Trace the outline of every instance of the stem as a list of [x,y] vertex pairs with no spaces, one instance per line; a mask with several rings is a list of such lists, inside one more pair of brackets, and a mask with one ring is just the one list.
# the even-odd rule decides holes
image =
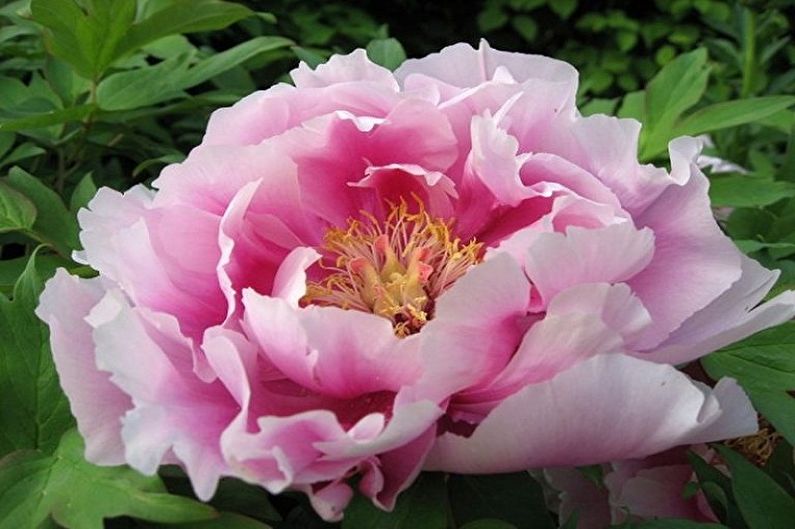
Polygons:
[[744,8],[742,17],[743,27],[742,35],[743,41],[742,45],[743,53],[743,66],[742,77],[741,98],[746,98],[750,96],[752,92],[756,68],[756,14],[748,8]]

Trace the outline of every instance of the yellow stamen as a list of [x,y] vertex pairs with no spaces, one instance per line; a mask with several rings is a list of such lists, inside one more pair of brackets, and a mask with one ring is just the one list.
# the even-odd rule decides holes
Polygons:
[[432,317],[435,299],[482,258],[482,244],[473,240],[465,244],[451,234],[452,223],[429,215],[418,199],[418,212],[410,212],[405,200],[392,207],[383,223],[367,212],[362,213],[363,220],[350,219],[346,229],[330,228],[324,236],[324,258],[320,265],[329,273],[321,282],[310,282],[302,303],[337,307],[371,312],[392,321],[396,335],[403,337],[417,332]]
[[724,444],[744,455],[755,464],[760,467],[764,466],[767,461],[772,455],[775,449],[782,437],[769,423],[763,416],[760,420],[760,428],[758,432],[749,436],[742,437],[728,440]]

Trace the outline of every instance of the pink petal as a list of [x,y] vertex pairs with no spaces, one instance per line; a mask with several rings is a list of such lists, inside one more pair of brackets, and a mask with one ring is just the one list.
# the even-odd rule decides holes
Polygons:
[[531,281],[539,291],[544,302],[548,303],[559,292],[569,287],[580,283],[625,281],[635,276],[649,264],[655,251],[655,236],[650,229],[636,229],[629,221],[596,229],[587,229],[576,227],[567,228],[566,233],[545,233],[538,236],[528,250],[524,265]]
[[298,126],[311,119],[338,111],[345,111],[357,116],[368,116],[383,117],[398,102],[397,83],[390,72],[368,61],[362,49],[345,56],[335,56],[314,71],[302,64],[291,73],[298,86],[278,84],[267,90],[254,92],[232,106],[215,111],[211,117],[201,145],[253,145]]
[[135,188],[123,195],[109,189],[99,193],[79,215],[82,229],[81,237],[85,250],[81,258],[97,270],[106,278],[117,282],[136,303],[178,317],[183,330],[194,338],[200,337],[204,329],[223,320],[222,293],[214,277],[214,264],[220,254],[215,243],[219,220],[211,214],[197,209],[176,205],[167,209],[153,208],[144,192]]
[[384,207],[389,204],[399,204],[401,200],[407,200],[414,196],[419,197],[427,209],[432,215],[442,218],[449,218],[453,212],[453,199],[458,198],[454,183],[442,173],[437,171],[429,171],[415,164],[390,164],[385,166],[370,166],[365,171],[365,177],[358,181],[348,183],[352,187],[370,189],[375,191],[373,198],[366,210],[377,216],[385,216]]
[[179,332],[176,322],[165,315],[144,312],[130,307],[119,291],[108,293],[92,311],[87,321],[93,326],[98,368],[111,373],[111,381],[132,397],[135,406],[123,419],[122,436],[125,446],[125,458],[131,466],[145,474],[154,474],[168,452],[172,452],[184,465],[198,496],[206,500],[212,496],[219,478],[228,472],[218,444],[219,436],[239,412],[238,404],[219,382],[206,383],[194,376],[191,367],[191,344]]
[[269,359],[283,372],[295,382],[324,394],[341,398],[350,398],[376,391],[389,390],[396,391],[418,377],[420,368],[414,338],[402,339],[395,337],[390,320],[367,313],[330,307],[311,306],[300,309],[293,308],[284,300],[261,295],[249,289],[243,292],[246,325]]
[[[741,276],[741,254],[730,240],[723,234],[712,216],[707,193],[708,181],[692,160],[689,165],[690,179],[683,185],[671,185],[634,220],[637,226],[653,230],[655,239],[655,254],[650,264],[628,282],[650,312],[654,323],[647,331],[639,345],[642,349],[650,349],[664,340],[671,332],[730,288]],[[675,147],[672,142],[672,157]]]
[[295,83],[296,87],[301,89],[327,86],[342,83],[347,83],[361,81],[368,81],[384,85],[398,91],[397,81],[389,70],[374,63],[369,60],[364,49],[358,49],[346,55],[334,55],[325,63],[318,65],[313,71],[304,62],[300,63],[298,68],[294,69],[290,74]]
[[101,465],[118,465],[124,463],[124,448],[121,437],[121,418],[132,406],[130,398],[111,382],[108,374],[98,370],[95,361],[92,329],[84,319],[105,294],[100,279],[79,279],[60,268],[47,283],[36,311],[37,316],[49,325],[52,351],[61,384],[69,400],[72,413],[76,417],[78,429],[86,443],[85,456],[90,462]]
[[603,529],[611,524],[611,514],[607,489],[599,486],[588,478],[578,469],[570,467],[544,469],[544,476],[552,487],[559,491],[560,506],[559,511],[559,521],[562,525],[573,516],[577,516],[577,529]]
[[592,464],[617,459],[641,457],[681,444],[711,441],[750,434],[757,430],[756,415],[747,397],[733,379],[724,379],[712,390],[696,385],[672,366],[657,364],[618,354],[597,356],[576,365],[548,381],[529,385],[505,400],[490,413],[468,438],[449,433],[440,437],[428,460],[427,469],[466,473],[508,472],[537,467]]
[[527,324],[523,321],[530,295],[528,283],[518,264],[508,255],[502,253],[474,267],[448,290],[437,299],[435,317],[420,331],[422,359],[425,365],[423,376],[418,386],[437,395],[440,399],[496,374],[508,360],[519,342]]
[[456,411],[464,410],[471,414],[484,416],[502,400],[528,384],[550,379],[575,364],[596,355],[621,352],[624,346],[624,337],[633,336],[650,323],[649,314],[625,284],[613,285],[598,283],[577,285],[561,293],[551,302],[543,319],[533,324],[524,336],[515,354],[501,372],[482,386],[467,390],[456,396],[451,408]]
[[785,322],[795,317],[795,292],[785,292],[762,304],[757,306],[776,281],[779,273],[766,270],[755,261],[742,256],[742,275],[738,281],[706,307],[693,315],[678,329],[671,334],[658,348],[642,355],[645,359],[673,364],[685,363],[745,338],[759,331]]
[[625,511],[634,516],[639,516],[646,519],[657,518],[674,518],[709,521],[704,519],[695,499],[685,499],[684,494],[685,487],[693,478],[693,468],[687,464],[642,469],[638,470],[636,474],[625,481],[620,488],[610,487],[609,474],[605,479],[611,492],[611,501],[617,508]]
[[381,123],[371,123],[362,131],[363,124],[337,115],[331,115],[305,123],[303,127],[294,129],[268,142],[272,148],[290,157],[297,165],[303,209],[314,213],[332,225],[344,226],[349,218],[359,216],[361,210],[373,207],[375,193],[371,188],[352,189],[350,185],[366,177],[367,168],[398,165],[422,167],[427,173],[442,172],[456,159],[457,153],[454,136],[444,115],[428,102],[415,99],[405,99],[395,106]]
[[360,488],[365,495],[373,500],[376,505],[385,510],[390,511],[394,508],[397,496],[412,484],[421,471],[425,458],[431,449],[436,436],[436,428],[432,427],[426,430],[424,434],[417,437],[407,444],[379,455],[379,465],[372,470],[381,474],[378,486],[367,489],[366,482],[363,478]]
[[438,52],[419,59],[408,59],[395,72],[395,77],[403,83],[410,75],[420,74],[437,79],[448,84],[463,88],[476,86],[501,74],[497,70],[502,66],[513,79],[519,82],[534,78],[556,81],[573,82],[576,91],[577,71],[567,63],[541,56],[493,50],[485,40],[481,40],[479,48],[476,50],[467,44],[461,43],[447,47]]
[[217,263],[216,269],[219,283],[227,301],[227,321],[231,320],[240,308],[240,297],[243,289],[249,287],[270,295],[275,287],[275,279],[284,261],[293,250],[305,247],[305,243],[282,219],[278,212],[267,207],[268,203],[266,198],[264,209],[260,203],[269,195],[268,188],[262,179],[245,185],[233,199],[221,220],[218,236],[218,244],[221,250],[221,256]]
[[273,282],[273,297],[282,298],[293,307],[297,307],[300,300],[306,293],[307,275],[305,271],[322,257],[314,248],[300,247],[292,250],[282,262],[275,275]]

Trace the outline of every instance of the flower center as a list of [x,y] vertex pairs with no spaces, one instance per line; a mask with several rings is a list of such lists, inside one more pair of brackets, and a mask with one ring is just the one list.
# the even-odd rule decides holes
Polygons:
[[472,266],[482,260],[482,243],[473,240],[465,244],[451,233],[452,222],[433,217],[426,212],[420,201],[417,212],[410,212],[406,201],[397,205],[393,205],[384,222],[363,211],[363,220],[349,219],[347,229],[331,228],[325,234],[320,265],[329,273],[320,282],[309,282],[302,304],[333,306],[370,312],[391,320],[397,336],[404,337],[417,332],[433,315],[435,299],[446,290]]

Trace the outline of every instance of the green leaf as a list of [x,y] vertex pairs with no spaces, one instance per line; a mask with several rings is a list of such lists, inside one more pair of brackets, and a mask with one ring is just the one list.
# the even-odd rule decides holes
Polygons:
[[190,55],[185,55],[166,60],[154,66],[113,74],[102,81],[97,88],[97,103],[103,110],[126,110],[143,107],[178,97],[187,89],[202,83],[231,69],[256,56],[292,45],[292,41],[281,37],[257,37],[223,52],[215,54],[189,67]]
[[222,29],[253,14],[249,8],[239,4],[217,0],[176,0],[131,27],[119,46],[119,54],[125,54],[136,50],[147,44],[166,36],[177,34],[181,34]]
[[776,178],[782,180],[795,181],[795,119],[790,119],[789,136],[786,150],[783,162],[776,173]]
[[719,470],[708,463],[698,455],[692,452],[688,452],[687,457],[698,479],[699,484],[712,510],[733,529],[747,529],[742,517],[735,504],[731,487],[731,480]]
[[676,125],[672,137],[684,135],[696,136],[705,133],[755,122],[774,114],[779,111],[795,104],[795,96],[769,96],[722,102],[702,108],[683,119]]
[[[11,297],[15,285],[27,267],[30,259],[27,255],[17,258],[0,260],[0,292],[7,294]],[[42,275],[49,275],[49,273],[59,267],[65,267],[74,266],[74,263],[56,254],[50,255],[36,255],[36,267],[42,271]]]
[[792,417],[795,417],[795,399],[786,391],[781,389],[775,390],[757,387],[751,387],[748,391],[750,397],[757,411],[764,416],[788,442],[795,443],[795,422]]
[[728,464],[732,477],[732,486],[738,506],[747,524],[750,529],[790,529],[795,518],[795,500],[774,481],[771,477],[738,454],[727,447],[718,444],[716,448],[724,461]]
[[764,209],[752,208],[738,208],[732,212],[726,224],[726,230],[733,239],[767,240],[767,236],[771,230],[776,218],[772,213]]
[[58,109],[0,122],[0,132],[11,132],[48,127],[81,120],[90,114],[95,107],[91,105],[83,105],[64,109]]
[[17,167],[13,167],[4,182],[27,197],[35,206],[38,213],[31,230],[37,239],[50,245],[64,256],[69,256],[72,250],[79,247],[78,228],[75,217],[70,213],[57,193],[28,173]]
[[485,518],[493,518],[503,520],[514,525],[519,529],[551,529],[555,527],[546,507],[541,486],[526,472],[509,474],[473,476],[451,475],[448,484],[451,506],[456,524],[462,524]]
[[795,183],[785,182],[739,174],[734,175],[713,177],[710,182],[709,196],[713,205],[718,206],[745,207],[756,207],[769,205],[785,198],[795,196]]
[[795,414],[795,400],[786,392],[795,389],[795,355],[791,354],[795,347],[795,322],[789,322],[764,331],[703,358],[701,362],[710,377],[717,379],[726,376],[736,378],[746,390],[754,405],[790,442],[795,441],[795,430],[791,419]]
[[323,50],[312,49],[296,46],[292,46],[291,49],[298,59],[306,64],[313,69],[327,60],[328,56],[321,51]]
[[621,118],[630,118],[645,122],[645,92],[641,91],[628,93],[624,98],[616,115]]
[[185,158],[185,154],[178,152],[173,152],[175,153],[166,154],[159,157],[145,160],[138,164],[132,171],[132,176],[136,177],[146,170],[153,166],[160,165],[165,165],[182,162]]
[[734,242],[741,251],[746,254],[750,254],[763,249],[795,249],[795,243],[780,242],[770,243],[754,240],[734,240]]
[[151,105],[174,98],[180,95],[181,91],[178,87],[178,80],[188,71],[190,55],[182,55],[161,62],[153,66],[126,71],[113,74],[102,80],[98,86],[96,96],[98,106],[104,110],[127,110]]
[[126,515],[150,521],[171,523],[200,521],[217,517],[216,511],[210,507],[185,497],[168,494],[159,478],[144,476],[126,467],[100,467],[89,464],[83,458],[83,441],[74,429],[65,434],[53,456],[36,451],[18,451],[0,461],[0,512],[6,514],[0,522],[0,529],[36,529],[52,515],[53,520],[68,529],[102,529],[104,519]]
[[71,195],[69,208],[72,213],[76,213],[80,209],[86,207],[97,191],[97,187],[93,180],[90,172],[85,174],[83,178],[78,183]]
[[32,255],[15,286],[12,300],[0,294],[0,403],[0,457],[14,450],[27,448],[51,451],[56,447],[63,432],[71,427],[72,421],[67,402],[61,390],[49,349],[49,336],[47,328],[33,313],[43,284],[43,278],[37,264],[36,254]]
[[179,79],[178,84],[179,89],[187,89],[209,80],[224,73],[248,60],[265,53],[288,47],[294,44],[291,40],[276,36],[260,36],[245,42],[223,52],[214,54],[208,58],[199,62],[191,68],[183,78]]
[[0,161],[0,168],[22,160],[41,155],[47,153],[44,149],[30,142],[27,142],[20,145],[16,148],[6,157]]
[[36,218],[36,209],[33,203],[22,194],[7,185],[0,182],[0,234],[11,231],[31,229]]
[[137,0],[88,0],[79,4],[74,0],[31,0],[31,13],[34,20],[46,28],[45,41],[50,52],[57,57],[71,64],[80,75],[88,79],[97,79],[106,68],[119,56],[118,47],[122,39],[127,33],[134,19]]
[[549,8],[559,16],[563,19],[568,19],[577,7],[577,0],[556,0],[548,2]]
[[694,51],[681,55],[667,64],[649,83],[646,88],[645,107],[645,125],[641,139],[641,158],[646,160],[665,150],[668,142],[673,136],[674,125],[682,114],[698,102],[706,89],[710,69],[706,66],[707,54],[706,49],[700,48]]
[[342,529],[444,529],[448,526],[445,508],[445,498],[444,475],[440,473],[423,473],[413,485],[399,496],[394,510],[390,513],[381,510],[374,506],[370,500],[362,496],[356,496],[347,509],[342,524]]
[[736,378],[745,387],[758,387],[764,389],[779,389],[790,390],[795,389],[795,355],[791,353],[795,348],[795,322],[789,322],[779,326],[765,330],[751,337],[731,345],[702,359],[702,364],[710,376],[715,379],[727,376]]
[[478,27],[483,33],[487,33],[503,27],[508,22],[509,18],[507,14],[495,4],[488,7],[479,13],[477,17],[477,21]]
[[534,19],[526,15],[517,15],[512,18],[511,23],[513,27],[522,37],[526,42],[533,42],[538,34],[538,26]]
[[371,41],[367,46],[366,51],[370,60],[390,70],[394,70],[406,60],[406,54],[404,49],[400,42],[392,37],[385,39],[379,39]]

